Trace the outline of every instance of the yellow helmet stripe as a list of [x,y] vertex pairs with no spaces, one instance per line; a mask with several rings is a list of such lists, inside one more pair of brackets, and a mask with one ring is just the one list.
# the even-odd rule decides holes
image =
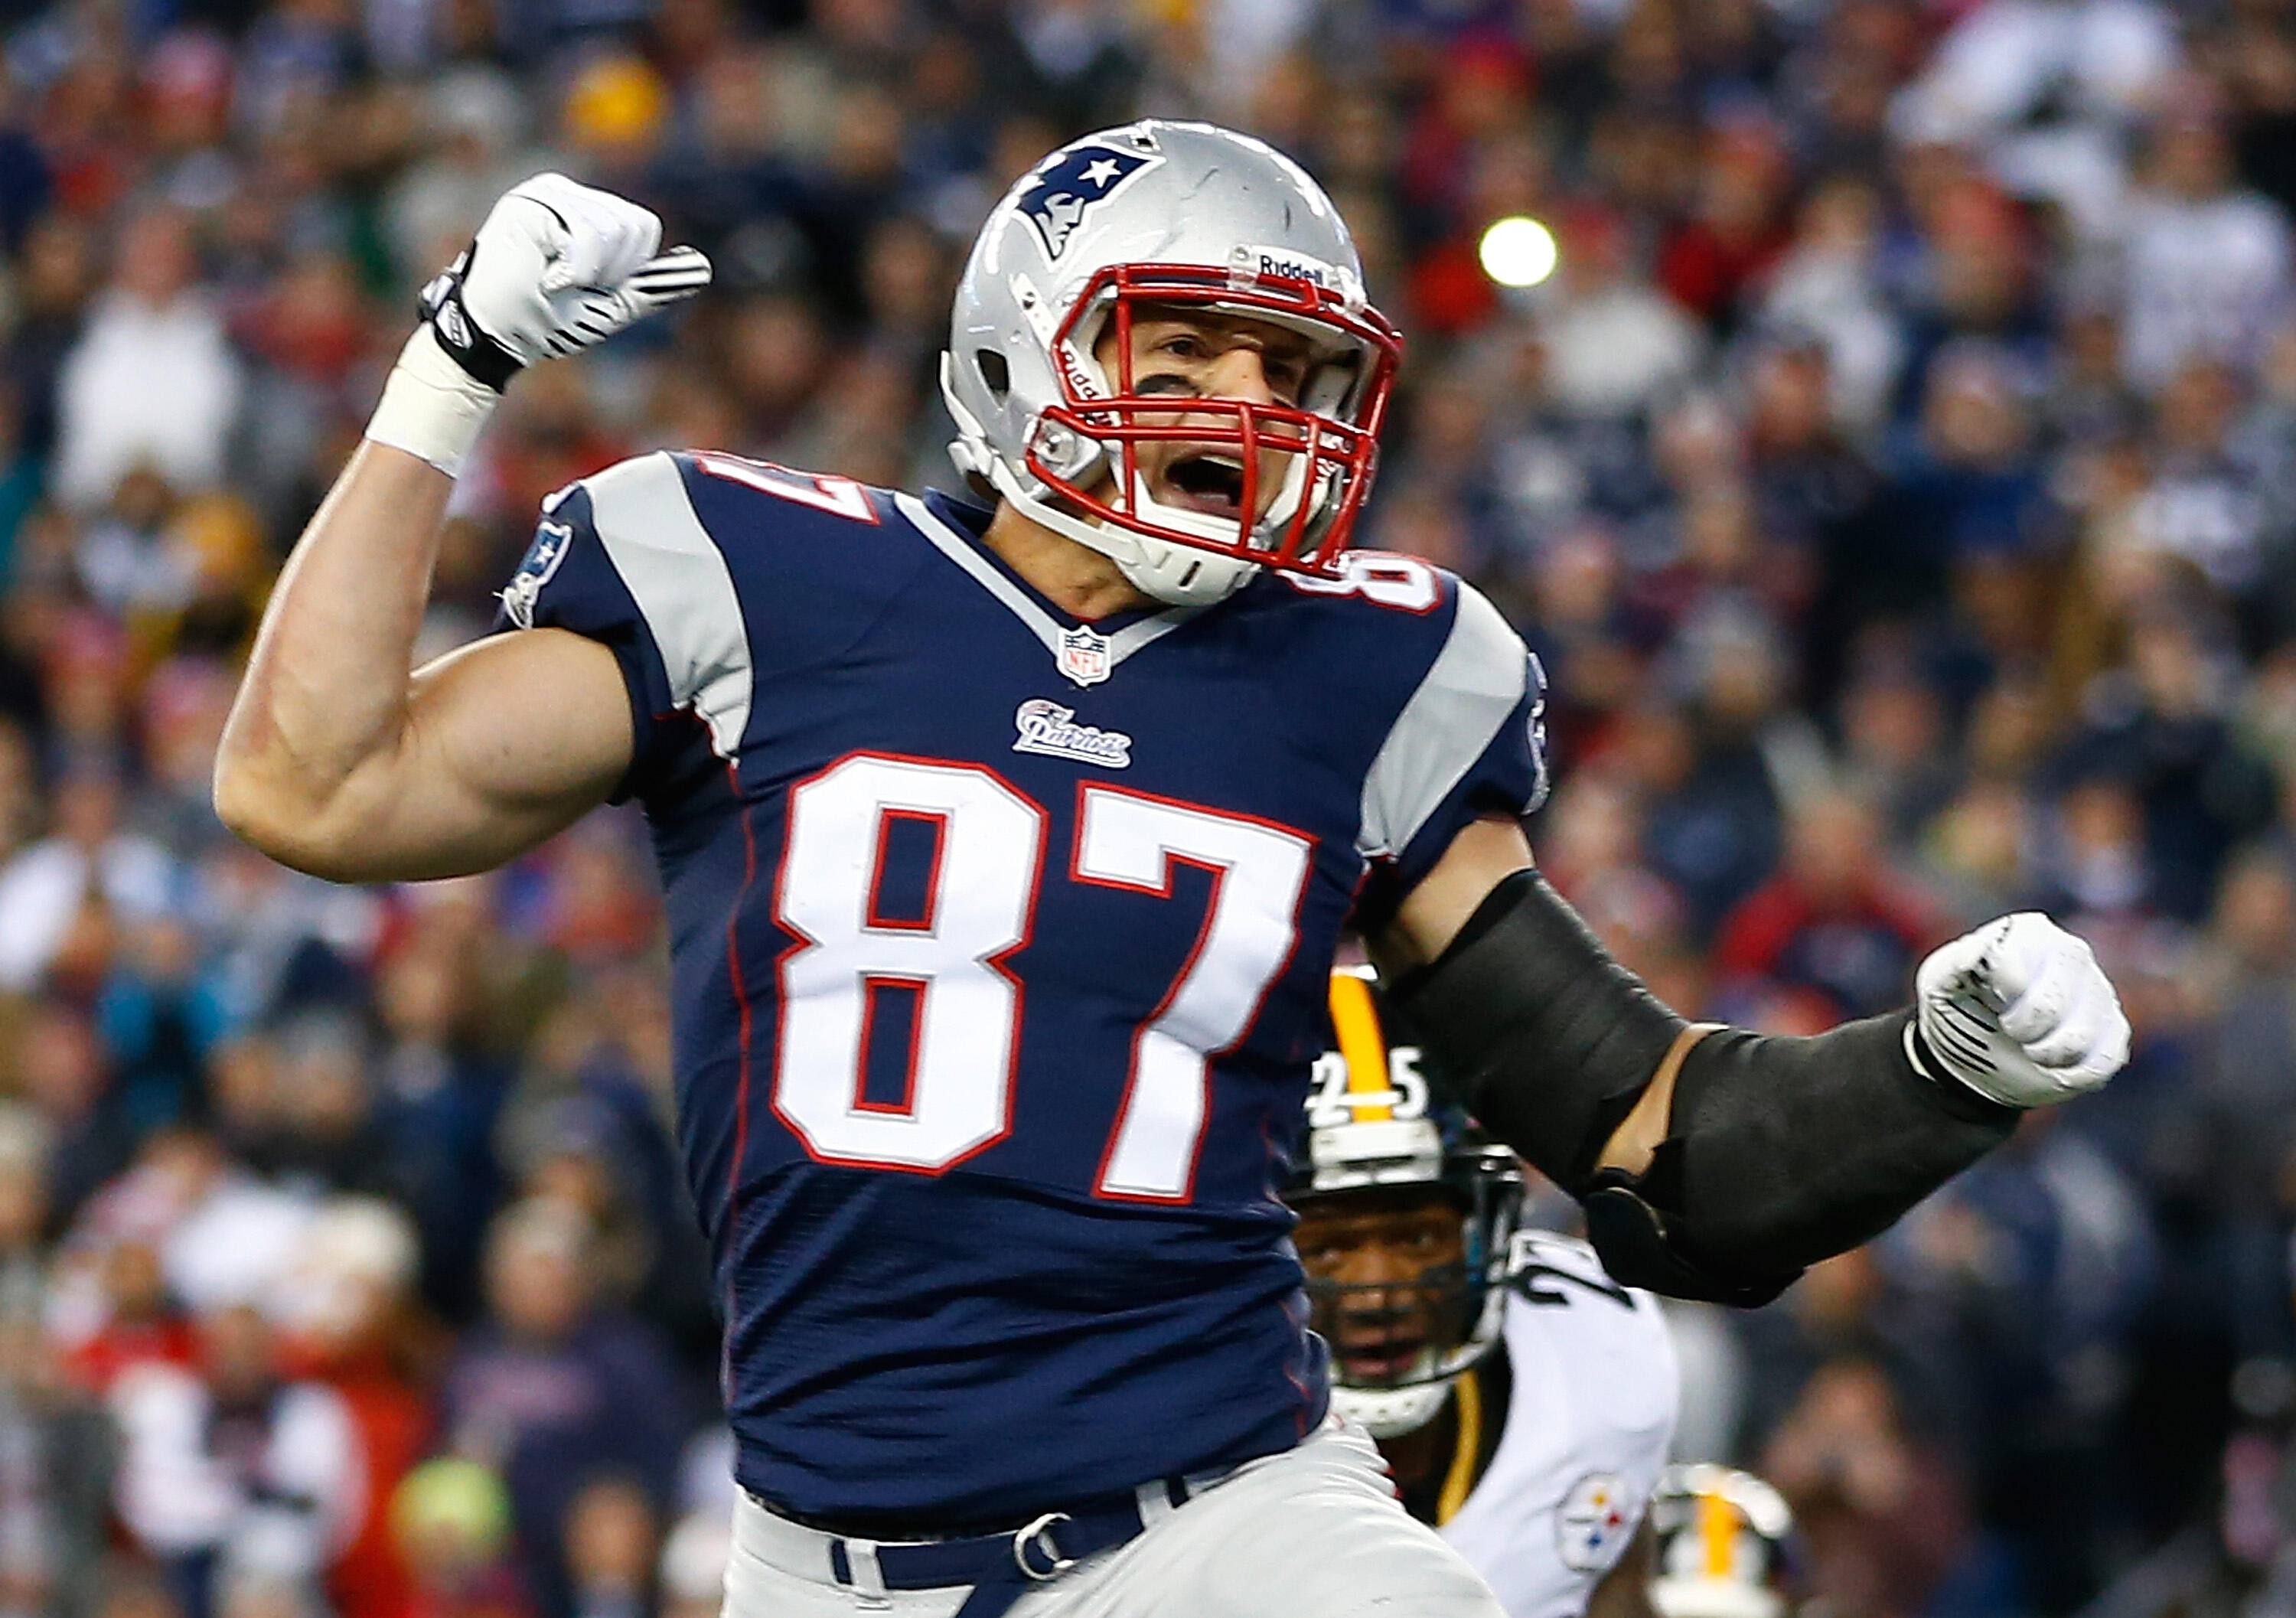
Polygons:
[[[1349,973],[1336,973],[1332,975],[1329,995],[1330,1013],[1339,1048],[1346,1065],[1350,1095],[1378,1094],[1390,1089],[1387,1047],[1366,979]],[[1357,1121],[1387,1121],[1393,1116],[1391,1105],[1359,1106],[1354,1111]]]
[[1703,1574],[1710,1579],[1727,1578],[1732,1569],[1737,1527],[1736,1512],[1719,1491],[1709,1490],[1698,1495],[1698,1526],[1702,1552]]

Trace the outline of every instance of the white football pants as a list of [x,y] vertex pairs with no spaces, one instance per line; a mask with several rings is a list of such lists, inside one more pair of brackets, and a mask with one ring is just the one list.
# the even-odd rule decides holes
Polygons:
[[[1330,1423],[1292,1450],[1250,1463],[1177,1508],[1165,1508],[1130,1542],[1089,1558],[1021,1596],[1009,1618],[1505,1618],[1480,1577],[1433,1532],[1407,1515],[1392,1494],[1374,1444],[1359,1428]],[[743,1494],[735,1511],[724,1618],[845,1618],[849,1614],[889,1614],[899,1618],[951,1618],[966,1597],[967,1588],[875,1591],[839,1583],[832,1573],[828,1535],[777,1518]]]

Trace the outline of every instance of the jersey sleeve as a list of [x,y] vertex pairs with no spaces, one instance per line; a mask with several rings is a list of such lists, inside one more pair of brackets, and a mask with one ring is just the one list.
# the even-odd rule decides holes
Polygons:
[[1538,661],[1489,600],[1464,582],[1456,582],[1454,611],[1443,643],[1386,736],[1364,784],[1359,848],[1367,858],[1386,866],[1392,890],[1406,892],[1432,868],[1460,828],[1484,815],[1526,815],[1544,801],[1547,785],[1544,724],[1545,679]]
[[678,467],[667,453],[630,460],[573,485],[547,500],[533,543],[501,594],[496,629],[561,628],[598,641],[614,652],[630,702],[634,742],[632,768],[614,793],[615,801],[649,792],[692,748],[693,727],[672,722],[682,713],[698,720],[710,752],[722,760],[734,757],[748,723],[753,678],[746,623],[725,559],[695,513]]

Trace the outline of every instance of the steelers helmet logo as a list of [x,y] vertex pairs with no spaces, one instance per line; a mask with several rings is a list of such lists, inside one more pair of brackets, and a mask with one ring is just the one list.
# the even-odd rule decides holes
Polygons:
[[1636,1501],[1618,1475],[1608,1473],[1594,1473],[1582,1477],[1567,1493],[1558,1511],[1556,1522],[1558,1552],[1564,1565],[1579,1572],[1598,1572],[1611,1567],[1635,1531],[1639,1513]]

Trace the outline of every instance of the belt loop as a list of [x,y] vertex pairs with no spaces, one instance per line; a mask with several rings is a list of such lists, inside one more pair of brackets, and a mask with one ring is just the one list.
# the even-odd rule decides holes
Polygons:
[[876,1606],[887,1606],[887,1587],[879,1564],[877,1541],[859,1539],[846,1539],[841,1542],[849,1563],[850,1578],[847,1581],[856,1593]]
[[1153,1529],[1158,1524],[1170,1515],[1174,1507],[1168,1492],[1170,1487],[1168,1482],[1152,1482],[1138,1485],[1136,1491],[1136,1507],[1144,1532]]

